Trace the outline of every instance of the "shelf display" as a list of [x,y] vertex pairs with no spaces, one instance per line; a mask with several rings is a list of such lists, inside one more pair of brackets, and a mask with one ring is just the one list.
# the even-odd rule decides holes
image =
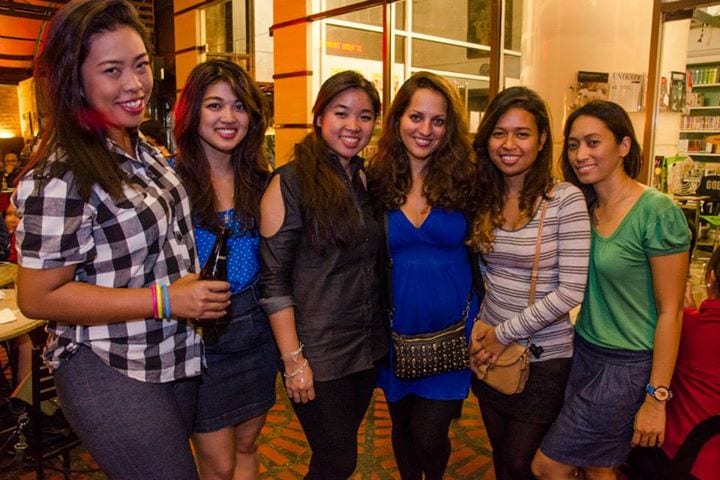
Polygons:
[[[678,153],[687,154],[696,161],[711,162],[717,162],[720,152],[720,61],[697,64],[688,64],[685,77],[687,83],[684,112],[680,120],[680,136],[678,144]],[[674,78],[676,72],[672,72]]]

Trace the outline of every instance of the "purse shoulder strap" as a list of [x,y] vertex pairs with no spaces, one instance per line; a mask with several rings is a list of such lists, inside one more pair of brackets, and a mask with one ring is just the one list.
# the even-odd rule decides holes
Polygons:
[[383,214],[383,224],[386,261],[385,270],[385,284],[384,286],[386,291],[385,300],[387,303],[387,311],[390,327],[392,327],[394,314],[394,304],[392,286],[392,276],[393,262],[390,249],[389,236],[389,226],[388,213],[386,210]]
[[[530,290],[528,300],[528,305],[532,305],[535,301],[536,290],[539,265],[539,258],[541,250],[543,227],[548,204],[548,200],[541,197],[542,206],[538,225],[538,229],[533,264],[531,274],[531,279]],[[553,188],[548,191],[548,195],[552,192]]]

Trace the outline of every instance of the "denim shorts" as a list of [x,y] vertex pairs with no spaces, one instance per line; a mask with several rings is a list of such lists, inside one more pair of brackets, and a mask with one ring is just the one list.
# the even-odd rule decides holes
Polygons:
[[645,387],[649,379],[652,363],[652,351],[635,351],[608,349],[589,343],[576,334],[574,344],[574,356],[565,396],[565,401],[559,415],[540,445],[540,450],[549,457],[564,464],[581,467],[596,467],[615,468],[623,464],[630,452],[634,426],[634,417],[645,398]]
[[257,303],[258,295],[254,286],[233,295],[227,321],[219,321],[217,342],[206,344],[207,369],[201,377],[198,399],[197,411],[193,431],[201,433],[211,432],[240,423],[265,413],[272,407],[275,401],[275,389],[278,355],[276,346],[268,320]]

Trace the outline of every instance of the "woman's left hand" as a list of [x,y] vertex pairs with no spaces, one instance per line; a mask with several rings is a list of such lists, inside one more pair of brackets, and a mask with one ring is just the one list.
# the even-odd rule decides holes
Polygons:
[[473,328],[471,339],[470,351],[471,363],[474,363],[475,367],[487,363],[491,365],[496,362],[498,358],[507,347],[498,340],[496,335],[496,331],[495,327],[483,328],[477,325],[481,322],[476,322]]
[[632,439],[632,446],[650,447],[661,446],[664,441],[666,414],[666,407],[664,402],[660,402],[652,398],[648,397],[643,403],[635,416],[634,423],[634,433]]

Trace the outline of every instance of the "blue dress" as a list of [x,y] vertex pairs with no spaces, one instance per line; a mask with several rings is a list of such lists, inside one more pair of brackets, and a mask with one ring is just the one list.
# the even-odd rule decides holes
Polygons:
[[[392,280],[394,311],[392,330],[402,334],[426,333],[440,330],[460,320],[472,285],[472,274],[467,250],[464,241],[467,236],[468,226],[463,213],[433,208],[423,224],[418,229],[410,222],[402,211],[396,210],[388,213],[388,230],[390,254],[393,261]],[[457,400],[467,398],[471,372],[466,369],[413,380],[400,380],[392,372],[392,348],[390,364],[381,367],[378,382],[389,402],[395,402],[410,394],[433,400]],[[472,323],[478,311],[478,299],[473,292],[471,308],[467,319],[466,336],[470,334]]]

